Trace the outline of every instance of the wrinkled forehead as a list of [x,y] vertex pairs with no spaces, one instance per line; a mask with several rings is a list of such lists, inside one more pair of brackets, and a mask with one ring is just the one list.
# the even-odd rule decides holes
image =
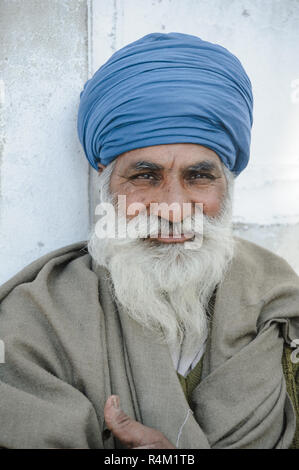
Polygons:
[[169,144],[146,147],[135,149],[124,153],[118,156],[116,164],[120,168],[130,171],[146,169],[156,171],[171,170],[176,169],[183,170],[191,167],[195,170],[204,170],[208,171],[221,170],[222,163],[217,153],[210,149],[201,145],[195,144],[184,143],[182,144]]

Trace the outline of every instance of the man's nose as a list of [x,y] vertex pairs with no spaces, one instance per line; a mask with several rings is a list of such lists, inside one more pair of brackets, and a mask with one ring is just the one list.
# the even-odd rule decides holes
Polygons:
[[155,203],[151,202],[151,213],[155,215],[159,216],[171,222],[182,222],[184,219],[192,214],[192,208],[193,206],[192,201],[186,191],[180,183],[172,180],[172,181],[162,187],[157,195],[156,193]]

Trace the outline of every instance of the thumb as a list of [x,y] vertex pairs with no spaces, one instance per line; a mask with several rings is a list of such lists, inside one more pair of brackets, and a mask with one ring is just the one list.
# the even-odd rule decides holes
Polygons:
[[106,402],[104,410],[104,416],[107,427],[112,431],[113,435],[129,448],[141,446],[147,443],[148,435],[149,432],[153,431],[152,429],[145,426],[129,417],[120,407],[120,403],[119,396],[115,395],[111,395]]

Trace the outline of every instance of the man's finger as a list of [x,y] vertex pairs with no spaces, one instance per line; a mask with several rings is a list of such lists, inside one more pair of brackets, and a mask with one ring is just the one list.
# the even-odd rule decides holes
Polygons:
[[111,395],[108,399],[105,405],[104,412],[105,421],[108,428],[112,431],[113,435],[129,448],[144,446],[157,441],[164,436],[160,432],[146,426],[134,420],[124,413],[120,407],[119,397],[116,395]]

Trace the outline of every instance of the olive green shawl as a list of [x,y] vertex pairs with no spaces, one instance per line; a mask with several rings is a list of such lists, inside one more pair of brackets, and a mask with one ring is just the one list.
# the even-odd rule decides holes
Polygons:
[[[290,448],[295,449],[299,449],[299,406],[298,402],[299,390],[299,362],[295,363],[291,360],[292,349],[285,344],[282,360],[283,371],[286,382],[287,391],[291,399],[296,415],[296,429],[292,444],[291,444]],[[187,400],[191,409],[193,408],[192,401],[192,392],[198,385],[200,383],[203,359],[203,356],[189,374],[185,377],[178,373],[178,378],[180,382]]]

